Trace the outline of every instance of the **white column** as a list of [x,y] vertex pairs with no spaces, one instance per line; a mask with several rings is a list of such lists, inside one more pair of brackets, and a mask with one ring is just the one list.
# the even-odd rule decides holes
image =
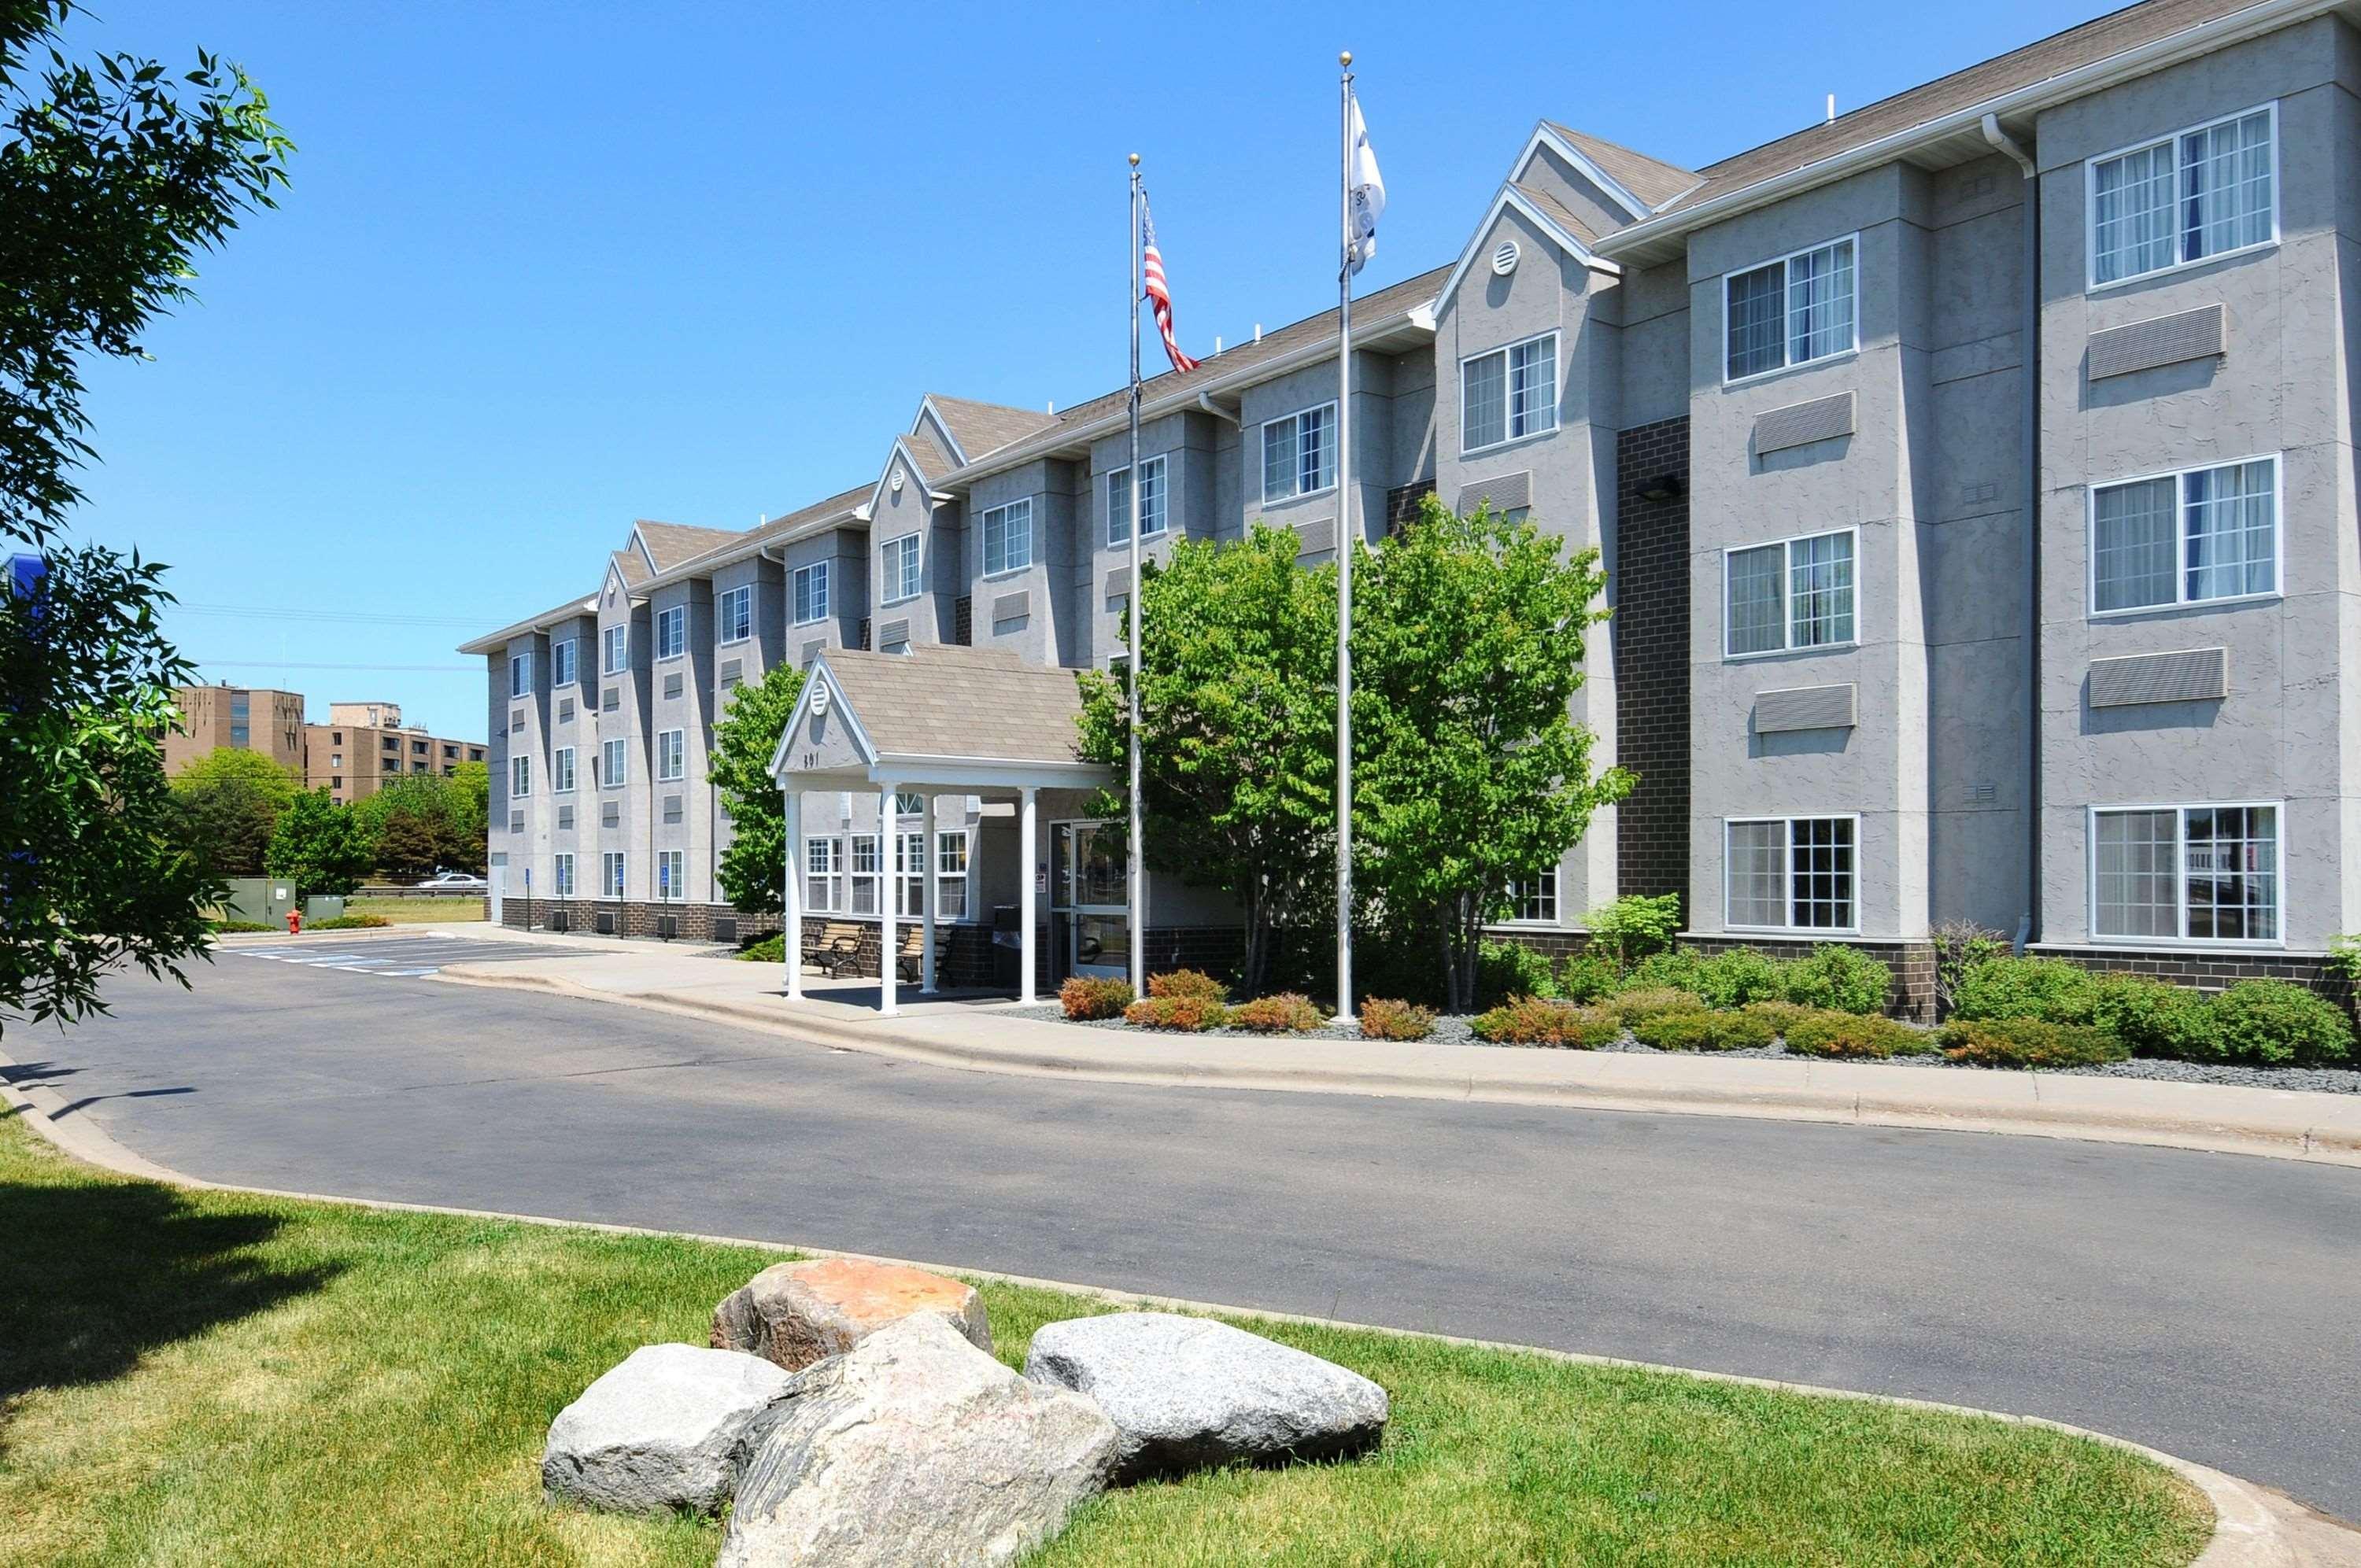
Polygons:
[[790,999],[800,1000],[803,994],[801,972],[801,939],[803,849],[801,828],[801,790],[796,786],[783,789],[785,812],[785,881],[783,894],[783,955],[785,970],[785,995]]
[[896,935],[895,906],[898,892],[894,853],[896,825],[895,812],[896,789],[893,780],[881,783],[878,855],[881,931],[881,1016],[893,1016],[897,1013]]
[[1020,791],[1020,955],[1019,1002],[1031,1004],[1037,998],[1037,900],[1036,888],[1038,856],[1037,788],[1028,785]]
[[923,795],[921,846],[922,870],[922,947],[921,993],[933,994],[938,991],[937,959],[938,872],[936,796],[929,791]]

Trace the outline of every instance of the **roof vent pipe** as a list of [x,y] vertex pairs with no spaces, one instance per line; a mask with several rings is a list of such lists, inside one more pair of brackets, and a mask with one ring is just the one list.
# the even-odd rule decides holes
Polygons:
[[1221,336],[1217,335],[1214,342],[1213,353],[1214,356],[1219,356],[1223,350],[1223,340]]
[[1835,93],[1827,94],[1825,123],[1832,124],[1837,116]]
[[1262,339],[1263,332],[1261,323],[1257,322],[1254,328],[1254,342],[1258,345]]

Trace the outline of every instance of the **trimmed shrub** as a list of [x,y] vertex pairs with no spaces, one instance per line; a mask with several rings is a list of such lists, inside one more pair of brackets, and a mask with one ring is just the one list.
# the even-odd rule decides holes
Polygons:
[[1946,1056],[1954,1062],[1992,1068],[2060,1069],[2100,1064],[2127,1058],[2130,1051],[2114,1035],[2093,1026],[2058,1025],[2034,1019],[1953,1021],[1938,1031],[1937,1038]]
[[1892,971],[1884,962],[1853,947],[1826,943],[1816,945],[1808,956],[1785,966],[1783,971],[1783,999],[1803,1006],[1858,1014],[1882,1014],[1892,981]]
[[1527,997],[1515,999],[1480,1014],[1472,1023],[1477,1037],[1491,1042],[1592,1049],[1613,1042],[1621,1034],[1621,1024],[1603,1009],[1581,1006],[1557,1000]]
[[1436,1015],[1432,1009],[1400,1001],[1366,997],[1360,1008],[1359,1024],[1362,1036],[1366,1038],[1408,1041],[1425,1039],[1432,1032]]
[[1784,977],[1781,964],[1752,948],[1741,948],[1713,955],[1697,965],[1693,987],[1710,1007],[1720,1009],[1741,1008],[1752,1002],[1779,999],[1784,993]]
[[1598,954],[1584,953],[1567,960],[1559,978],[1559,989],[1564,999],[1579,1003],[1594,1003],[1612,994],[1621,982],[1621,976],[1612,962]]
[[386,916],[369,914],[336,916],[306,923],[304,930],[340,930],[386,927],[392,924]]
[[1066,1019],[1076,1021],[1094,1021],[1124,1016],[1137,997],[1128,981],[1113,977],[1075,977],[1064,981],[1058,996]]
[[2225,1061],[2310,1066],[2343,1063],[2351,1054],[2354,1030],[2345,1013],[2324,998],[2295,982],[2268,979],[2241,981],[2210,999],[2206,1008],[2213,1047]]
[[752,942],[741,948],[734,957],[741,961],[780,963],[784,961],[784,934],[774,933],[767,937]]
[[239,920],[220,920],[212,923],[211,927],[215,934],[265,933],[281,928],[265,923]]
[[1907,1025],[1881,1015],[1820,1011],[1793,1022],[1784,1032],[1789,1051],[1817,1057],[1845,1058],[1884,1058],[1898,1055],[1927,1054],[1937,1048],[1930,1036]]
[[1148,977],[1148,991],[1150,999],[1196,999],[1217,1004],[1227,1002],[1229,992],[1226,985],[1203,972],[1191,970],[1181,970]]
[[1782,1001],[1761,1001],[1748,1003],[1743,1010],[1746,1014],[1762,1018],[1769,1025],[1775,1034],[1784,1035],[1797,1021],[1814,1014],[1814,1009]]
[[1959,980],[1952,1015],[1969,1020],[2029,1018],[2058,1024],[2086,1025],[2092,1022],[2099,989],[2098,978],[2090,971],[2059,959],[1998,957],[1973,966]]
[[1671,1012],[1653,1014],[1632,1025],[1632,1033],[1642,1043],[1665,1050],[1727,1050],[1758,1048],[1770,1045],[1777,1031],[1764,1017],[1743,1012]]
[[2125,974],[2097,976],[2093,990],[2090,1023],[2119,1039],[2131,1055],[2185,1060],[2216,1060],[2220,1058],[2208,996],[2195,990],[2158,980]]
[[1619,1018],[1625,1026],[1634,1026],[1642,1020],[1663,1013],[1704,1011],[1703,1000],[1693,992],[1662,986],[1625,991],[1609,1000],[1603,1008]]
[[1480,943],[1477,970],[1477,995],[1478,1007],[1517,997],[1557,998],[1560,992],[1551,960],[1546,955],[1522,944],[1511,941],[1488,938]]
[[1199,1032],[1220,1027],[1226,1021],[1226,1011],[1219,1001],[1198,995],[1153,996],[1134,1002],[1123,1013],[1126,1022],[1143,1028],[1180,1032]]
[[1655,953],[1628,970],[1618,987],[1619,991],[1673,989],[1695,994],[1698,989],[1698,976],[1704,961],[1687,949]]
[[1628,964],[1670,949],[1681,922],[1680,896],[1675,893],[1654,896],[1629,894],[1587,913],[1584,919],[1595,943],[1611,952],[1619,963]]
[[1309,998],[1299,993],[1282,993],[1254,1000],[1229,1009],[1226,1022],[1229,1026],[1258,1033],[1301,1033],[1316,1029],[1326,1024],[1326,1017]]

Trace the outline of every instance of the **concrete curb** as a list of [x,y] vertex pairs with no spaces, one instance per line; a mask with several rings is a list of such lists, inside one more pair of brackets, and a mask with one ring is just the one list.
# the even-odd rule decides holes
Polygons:
[[[2171,1471],[2200,1490],[2214,1511],[2213,1534],[2192,1568],[2331,1568],[2361,1563],[2361,1532],[2267,1487],[2125,1439],[2048,1420],[1970,1407],[1311,1316],[1126,1291],[947,1265],[767,1241],[492,1211],[258,1188],[201,1180],[156,1165],[116,1141],[87,1117],[70,1115],[63,1098],[45,1086],[18,1087],[0,1077],[0,1099],[40,1135],[70,1156],[115,1173],[186,1189],[348,1206],[383,1212],[427,1213],[628,1235],[660,1236],[774,1252],[898,1264],[978,1279],[1069,1292],[1117,1305],[1172,1310],[1351,1330],[1549,1358],[1575,1365],[1633,1369],[1760,1388],[1986,1419],[2056,1431],[2138,1453]],[[0,1069],[17,1065],[0,1053]]]
[[954,1069],[1115,1083],[1446,1100],[1659,1113],[1714,1115],[2075,1139],[2254,1156],[2361,1168],[2361,1130],[2192,1111],[2185,1113],[2087,1104],[1936,1101],[1913,1092],[1908,1068],[1881,1067],[1864,1070],[1900,1075],[1890,1091],[1717,1084],[1626,1086],[1606,1083],[1554,1084],[1478,1073],[1362,1070],[1301,1064],[1263,1069],[1147,1060],[1137,1055],[1062,1053],[885,1033],[877,1025],[852,1025],[816,1014],[785,1018],[775,1010],[680,992],[621,992],[587,986],[558,976],[511,972],[499,963],[447,965],[434,979],[451,983],[535,992],[762,1028],[783,1036],[840,1048]]

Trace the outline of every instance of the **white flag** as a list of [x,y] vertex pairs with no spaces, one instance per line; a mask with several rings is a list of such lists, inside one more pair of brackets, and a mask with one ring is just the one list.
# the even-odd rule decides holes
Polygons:
[[1356,275],[1375,252],[1377,225],[1386,205],[1386,191],[1356,96],[1350,102],[1351,143],[1345,172],[1350,211],[1346,257],[1347,271]]

